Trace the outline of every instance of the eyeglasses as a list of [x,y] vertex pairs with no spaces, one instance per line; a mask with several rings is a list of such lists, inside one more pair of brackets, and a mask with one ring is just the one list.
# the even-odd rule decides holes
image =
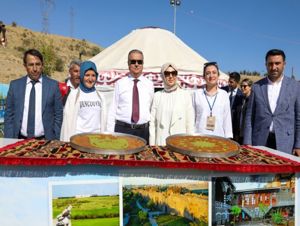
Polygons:
[[245,88],[244,89],[250,85],[241,85],[241,88]]
[[136,63],[140,65],[144,64],[143,63],[143,60],[129,60],[130,64],[136,64]]
[[35,67],[33,66],[37,67],[41,67],[42,65],[42,63],[29,63],[25,65],[28,67]]
[[165,71],[164,73],[165,77],[170,77],[172,74],[173,78],[175,76],[177,76],[178,72],[176,71]]

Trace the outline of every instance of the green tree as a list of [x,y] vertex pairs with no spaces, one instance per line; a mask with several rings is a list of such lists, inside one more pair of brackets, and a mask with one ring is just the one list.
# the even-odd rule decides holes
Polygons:
[[138,216],[139,220],[141,223],[145,223],[147,219],[147,212],[145,212],[141,210],[141,211],[138,212]]
[[44,42],[41,42],[40,44],[40,48],[39,48],[41,53],[42,53],[44,60],[44,68],[43,72],[48,75],[51,76],[51,74],[55,71],[56,61],[57,61],[57,57],[54,51],[54,47],[53,47],[52,43],[48,44]]
[[234,217],[233,221],[233,225],[235,225],[236,219],[239,215],[241,212],[241,208],[237,205],[235,205],[231,207],[231,212],[230,212]]
[[147,207],[148,208],[152,210],[154,209],[155,205],[155,203],[151,200],[149,200],[146,205]]

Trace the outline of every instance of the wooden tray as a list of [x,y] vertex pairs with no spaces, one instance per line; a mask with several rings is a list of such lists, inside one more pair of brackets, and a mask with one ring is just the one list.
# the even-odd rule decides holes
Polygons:
[[82,133],[72,136],[70,139],[70,145],[74,148],[80,151],[99,154],[106,154],[117,155],[132,154],[136,153],[142,150],[146,147],[146,141],[139,137],[127,134],[119,133],[112,133],[114,134],[106,133]]
[[213,136],[201,134],[178,134],[167,137],[166,142],[167,146],[173,151],[192,156],[198,157],[215,158],[224,157],[228,157],[236,155],[240,152],[240,145],[234,141],[229,139],[217,136]]

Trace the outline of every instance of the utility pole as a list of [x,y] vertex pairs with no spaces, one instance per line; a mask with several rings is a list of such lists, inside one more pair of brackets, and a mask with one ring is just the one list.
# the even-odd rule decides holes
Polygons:
[[71,5],[70,12],[70,37],[72,37],[73,39],[74,33],[74,10],[72,6]]
[[174,13],[173,20],[174,18],[173,23],[173,33],[176,34],[176,7],[180,5],[181,4],[181,0],[170,0],[170,6],[171,4],[174,8]]

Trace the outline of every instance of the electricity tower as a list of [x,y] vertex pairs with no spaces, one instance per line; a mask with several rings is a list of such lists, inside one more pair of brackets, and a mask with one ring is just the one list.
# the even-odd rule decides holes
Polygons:
[[42,32],[46,34],[50,33],[49,32],[49,14],[51,10],[54,6],[55,5],[54,0],[40,0],[41,4],[42,18]]

